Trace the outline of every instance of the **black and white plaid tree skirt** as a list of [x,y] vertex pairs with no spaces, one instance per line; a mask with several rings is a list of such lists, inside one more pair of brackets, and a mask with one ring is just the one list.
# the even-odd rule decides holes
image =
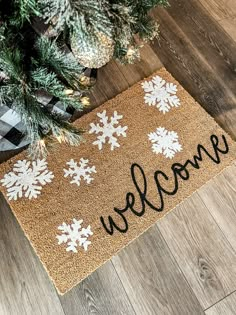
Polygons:
[[[4,105],[0,105],[0,151],[4,151],[13,150],[23,147],[29,144],[29,140],[27,136],[26,129],[25,125],[22,122],[19,115],[9,107]],[[68,109],[65,111],[62,104],[56,99],[51,99],[49,104],[45,106],[47,106],[50,111],[58,113],[62,115],[65,120],[68,120],[72,114],[70,110]]]

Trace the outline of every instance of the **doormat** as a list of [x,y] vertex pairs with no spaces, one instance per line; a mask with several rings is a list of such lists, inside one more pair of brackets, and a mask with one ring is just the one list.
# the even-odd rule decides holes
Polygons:
[[23,230],[37,253],[60,294],[64,294],[108,260],[191,194],[234,161],[236,154],[236,145],[231,139],[218,125],[166,70],[162,68],[150,77],[138,83],[129,89],[78,120],[75,124],[87,130],[84,136],[84,142],[78,147],[70,147],[57,144],[46,160],[30,161],[24,152],[3,164],[0,172],[1,188]]

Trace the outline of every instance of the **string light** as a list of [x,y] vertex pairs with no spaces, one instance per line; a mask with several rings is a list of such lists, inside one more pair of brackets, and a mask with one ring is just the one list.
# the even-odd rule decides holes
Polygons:
[[85,96],[81,98],[81,101],[84,106],[89,106],[90,105],[90,101],[89,97]]
[[44,146],[45,144],[45,142],[42,138],[39,142],[41,146]]
[[72,95],[74,92],[75,91],[71,89],[67,89],[65,90],[64,91],[65,95]]
[[84,86],[88,86],[90,83],[90,78],[84,75],[82,75],[79,80],[80,84]]
[[63,136],[58,136],[56,137],[59,143],[62,143],[63,138],[61,137]]

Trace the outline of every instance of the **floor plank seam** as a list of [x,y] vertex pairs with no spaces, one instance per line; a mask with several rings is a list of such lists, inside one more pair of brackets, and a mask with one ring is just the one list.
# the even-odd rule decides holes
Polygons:
[[224,300],[228,297],[236,292],[236,290],[235,290],[231,292],[221,299],[217,301],[210,306],[208,308],[204,309],[204,313],[205,312],[217,304]]
[[[64,315],[67,315],[67,313],[63,306],[63,303],[61,301],[60,296],[56,290],[55,289],[56,293],[56,294],[58,298],[59,302],[61,306],[62,312],[63,310]],[[69,294],[70,294],[70,293],[69,292]]]
[[[218,223],[215,218],[211,212],[211,211],[201,196],[198,191],[196,192],[198,196],[201,200],[206,208],[207,208],[210,215],[219,229],[223,235],[225,239],[229,246],[232,250],[236,257],[236,251],[234,247],[232,245],[227,236],[224,232],[221,227]],[[213,178],[212,180],[214,180]],[[235,289],[236,291],[236,288]]]
[[116,268],[113,262],[113,257],[110,261],[116,273],[118,278],[119,278],[120,283],[123,288],[129,302],[133,310],[134,314],[138,315],[135,310],[133,306],[133,304],[130,299],[125,287],[122,281]]
[[[207,58],[194,44],[189,37],[185,32],[177,23],[171,15],[167,12],[175,25],[178,26],[179,31],[183,34],[187,43],[192,49],[194,51],[196,51],[199,58],[205,66],[205,67],[209,69],[209,72],[215,72],[215,71]],[[220,84],[225,88],[228,88],[227,84],[226,84],[222,78],[218,77],[217,79]],[[219,26],[222,30],[228,37],[233,43],[235,47],[235,41],[233,41],[231,37],[227,35],[227,34],[221,25],[216,21]],[[210,46],[217,55],[219,55],[219,53],[216,49],[216,47],[211,44],[210,45]],[[231,69],[232,68],[228,67],[228,71],[234,72],[232,73],[235,74],[235,69]],[[230,93],[233,100],[235,97],[235,93],[234,95],[233,91],[229,91],[232,93]],[[225,64],[225,62],[223,58],[222,59],[222,63]]]
[[[164,237],[158,225],[159,221],[155,223],[155,224],[160,233],[162,237],[163,241],[165,244],[169,252],[174,263],[177,265],[182,276],[186,282],[187,286],[188,286],[190,291],[192,292],[193,296],[195,296],[196,300],[198,301],[199,307],[203,312],[204,310],[200,302],[192,288],[183,271],[181,267],[178,263],[172,252],[172,251],[169,246]],[[168,218],[167,217],[163,218],[164,219]],[[175,210],[174,208],[173,211]]]

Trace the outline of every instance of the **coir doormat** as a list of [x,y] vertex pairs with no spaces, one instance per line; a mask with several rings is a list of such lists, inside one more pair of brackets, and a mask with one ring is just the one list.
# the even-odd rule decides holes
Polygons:
[[3,164],[0,172],[1,188],[19,222],[59,292],[63,294],[69,290],[142,233],[164,215],[232,162],[236,155],[236,146],[234,142],[166,70],[163,68],[150,77],[140,82],[79,120],[75,123],[88,131],[84,137],[86,141],[78,147],[56,146],[46,160],[29,161],[24,152]]

